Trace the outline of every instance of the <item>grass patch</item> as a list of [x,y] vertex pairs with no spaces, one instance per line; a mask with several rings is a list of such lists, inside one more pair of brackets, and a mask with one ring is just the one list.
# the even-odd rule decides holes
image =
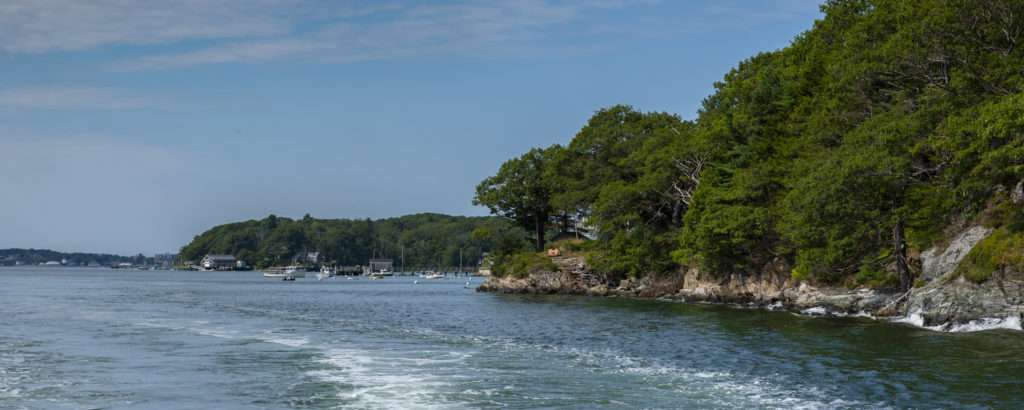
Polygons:
[[498,263],[496,263],[492,269],[492,275],[500,277],[511,276],[519,278],[523,278],[533,273],[542,272],[551,272],[559,270],[559,266],[543,253],[529,252],[522,252],[508,256]]
[[594,240],[583,238],[578,239],[565,239],[554,242],[550,247],[556,247],[563,250],[571,252],[588,252],[596,250],[600,246],[600,242]]
[[1020,268],[1024,267],[1024,230],[1017,230],[1019,223],[1010,223],[997,229],[990,235],[978,243],[966,256],[956,272],[976,282],[982,282],[988,279],[992,273],[1005,267]]

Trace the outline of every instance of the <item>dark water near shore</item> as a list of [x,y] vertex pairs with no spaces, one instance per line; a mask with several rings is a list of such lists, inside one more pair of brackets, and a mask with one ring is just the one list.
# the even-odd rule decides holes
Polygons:
[[966,333],[941,333],[905,325],[850,318],[812,319],[790,314],[650,301],[578,297],[540,297],[479,294],[465,287],[466,280],[429,280],[400,277],[375,281],[307,278],[288,283],[251,273],[148,272],[96,269],[0,268],[0,408],[449,408],[453,407],[698,408],[1017,408],[1024,405],[1024,332],[1000,330]]

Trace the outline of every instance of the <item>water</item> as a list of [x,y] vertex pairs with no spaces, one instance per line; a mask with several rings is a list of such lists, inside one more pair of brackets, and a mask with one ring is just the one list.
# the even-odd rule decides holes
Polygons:
[[1024,331],[1000,330],[966,333],[941,333],[904,324],[888,324],[853,318],[804,318],[792,314],[650,301],[579,297],[540,297],[479,294],[465,287],[466,280],[429,280],[398,277],[374,281],[306,278],[291,282],[261,278],[258,273],[151,272],[61,268],[1,268],[0,281],[0,408],[128,408],[151,409],[233,408],[469,408],[491,407],[656,408],[1020,408],[1024,391]]

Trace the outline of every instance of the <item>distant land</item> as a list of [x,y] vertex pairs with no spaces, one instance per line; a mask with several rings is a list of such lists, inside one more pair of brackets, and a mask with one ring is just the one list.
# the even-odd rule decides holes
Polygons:
[[124,256],[108,254],[84,253],[67,253],[44,249],[26,249],[13,248],[0,250],[0,266],[39,265],[72,266],[107,266],[123,263],[144,264],[148,261],[151,266],[154,258],[140,255],[130,256]]
[[393,259],[396,265],[422,268],[468,266],[478,264],[494,245],[491,235],[473,235],[478,230],[482,232],[502,231],[516,237],[525,236],[525,232],[516,229],[508,230],[505,219],[492,216],[478,217],[455,216],[433,213],[422,213],[378,220],[362,219],[316,219],[307,214],[300,220],[270,215],[264,219],[230,223],[216,226],[197,236],[179,251],[179,263],[198,262],[207,254],[231,255],[257,269],[293,263],[309,262],[308,255],[315,254],[316,262],[334,265],[364,265],[372,258]]

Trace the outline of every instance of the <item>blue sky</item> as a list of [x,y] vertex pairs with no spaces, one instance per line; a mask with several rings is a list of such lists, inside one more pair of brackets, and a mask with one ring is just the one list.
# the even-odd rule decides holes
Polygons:
[[503,0],[482,1],[126,0],[3,0],[0,9],[0,246],[127,254],[175,251],[211,226],[273,215],[297,218],[307,213],[320,218],[381,218],[424,212],[483,216],[487,210],[470,204],[477,183],[495,172],[502,162],[533,148],[568,142],[596,109],[626,103],[644,111],[665,111],[693,119],[700,102],[729,69],[756,53],[782,48],[820,17],[816,0],[716,1],[599,0],[589,1]]

